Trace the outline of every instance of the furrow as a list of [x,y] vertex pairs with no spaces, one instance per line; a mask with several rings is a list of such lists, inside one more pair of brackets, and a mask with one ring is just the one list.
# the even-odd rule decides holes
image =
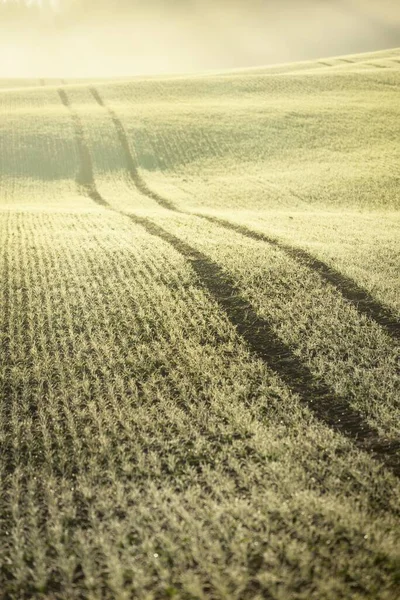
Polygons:
[[194,214],[198,217],[215,223],[224,228],[236,231],[246,237],[265,242],[278,248],[289,256],[302,263],[312,270],[318,273],[321,278],[336,288],[345,300],[349,302],[361,313],[374,321],[386,330],[389,335],[396,339],[400,338],[400,322],[393,312],[375,299],[352,279],[346,276],[305,250],[281,242],[277,239],[252,230],[244,226],[236,225],[223,219],[206,215],[202,213],[190,213],[180,209],[171,201],[150,190],[138,172],[137,166],[130,149],[128,139],[123,124],[114,111],[108,107],[100,95],[97,89],[91,87],[91,92],[97,103],[110,113],[124,152],[128,170],[138,190],[143,194],[154,200],[161,206],[169,210],[183,214]]

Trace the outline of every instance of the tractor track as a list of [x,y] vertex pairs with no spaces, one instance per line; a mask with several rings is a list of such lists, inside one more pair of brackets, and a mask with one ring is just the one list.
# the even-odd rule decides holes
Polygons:
[[239,233],[248,238],[265,242],[281,250],[287,255],[293,258],[313,271],[318,273],[322,279],[334,286],[341,294],[345,300],[352,304],[360,314],[362,314],[374,321],[387,331],[393,338],[400,338],[400,324],[396,317],[391,311],[375,300],[360,286],[352,279],[344,275],[324,262],[318,259],[305,250],[291,246],[280,241],[280,240],[252,230],[243,225],[239,225],[216,217],[201,215],[205,219]]
[[159,205],[168,210],[177,211],[177,209],[173,202],[164,198],[149,188],[138,172],[137,162],[134,158],[130,149],[128,137],[121,121],[113,110],[105,104],[96,88],[90,88],[90,92],[98,104],[107,111],[111,118],[115,128],[117,135],[125,156],[127,170],[136,188],[144,195],[157,202]]
[[[259,316],[248,301],[240,296],[236,282],[221,266],[204,254],[161,227],[148,218],[114,209],[98,192],[94,179],[91,155],[85,141],[82,121],[72,108],[65,90],[58,90],[63,103],[70,111],[74,122],[80,161],[80,169],[77,181],[80,192],[96,202],[116,213],[129,219],[136,225],[143,227],[149,234],[169,244],[190,264],[197,277],[199,286],[217,303],[239,335],[246,343],[252,354],[262,360],[268,368],[275,372],[292,391],[297,394],[302,404],[307,407],[317,419],[335,431],[350,439],[356,447],[377,459],[400,478],[400,441],[382,439],[376,429],[368,424],[361,413],[351,407],[348,399],[339,397],[326,385],[318,383],[309,369],[276,334],[267,320]],[[126,135],[121,123],[121,131]]]
[[363,288],[352,279],[342,274],[334,268],[311,254],[307,251],[290,245],[268,235],[251,230],[245,226],[237,225],[229,221],[200,213],[192,213],[180,209],[171,201],[150,190],[138,172],[138,167],[130,149],[128,138],[122,122],[114,111],[105,104],[97,89],[91,87],[90,91],[97,103],[110,114],[123,150],[128,171],[137,188],[141,193],[154,200],[162,207],[177,213],[195,216],[236,232],[246,237],[267,243],[277,248],[315,272],[324,280],[335,287],[343,297],[347,301],[353,305],[357,311],[375,322],[380,326],[392,337],[396,339],[400,339],[400,322],[394,313],[388,308],[376,300]]
[[58,93],[62,103],[69,111],[74,125],[76,141],[80,162],[80,170],[77,176],[77,183],[80,190],[82,192],[96,203],[104,207],[109,207],[109,204],[102,197],[99,193],[96,187],[94,177],[92,160],[90,154],[85,138],[82,120],[77,112],[73,108],[69,100],[67,93],[63,89],[59,89]]
[[337,397],[328,386],[318,384],[308,368],[275,333],[267,320],[259,316],[248,302],[239,295],[236,282],[226,272],[223,268],[207,256],[147,218],[127,213],[123,213],[135,223],[142,226],[150,234],[168,243],[190,263],[202,286],[224,311],[231,323],[253,353],[281,378],[289,388],[299,396],[303,405],[307,406],[316,417],[331,428],[352,440],[359,448],[381,458],[390,469],[400,478],[400,441],[380,440],[378,432],[366,422],[360,413],[352,408],[347,399]]

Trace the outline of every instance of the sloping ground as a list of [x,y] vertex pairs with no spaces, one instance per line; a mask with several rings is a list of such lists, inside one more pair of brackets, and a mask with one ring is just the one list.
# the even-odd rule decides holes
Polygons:
[[0,598],[219,599],[312,599],[365,598],[391,600],[399,595],[399,479],[400,473],[398,347],[399,332],[398,263],[399,123],[397,93],[400,82],[400,50],[380,53],[288,67],[187,78],[180,77],[111,82],[35,82],[34,86],[5,86],[0,95],[1,362],[0,367]]

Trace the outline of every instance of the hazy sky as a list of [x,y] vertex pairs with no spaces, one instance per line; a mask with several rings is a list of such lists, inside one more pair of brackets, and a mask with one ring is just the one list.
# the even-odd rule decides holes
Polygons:
[[[66,20],[45,16],[27,24],[15,23],[11,28],[9,23],[0,22],[0,76],[12,77],[81,76],[115,76],[165,72],[176,72],[251,66],[316,58],[400,46],[400,0],[149,0],[125,2],[131,9],[124,15],[117,0],[108,2],[109,12],[102,16],[88,10]],[[65,0],[81,8],[83,4],[76,0]]]

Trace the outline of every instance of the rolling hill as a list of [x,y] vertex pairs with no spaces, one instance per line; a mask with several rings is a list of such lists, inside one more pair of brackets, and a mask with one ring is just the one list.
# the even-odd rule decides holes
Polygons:
[[400,48],[388,51],[253,69],[180,76],[101,80],[0,80],[0,344],[0,599],[265,599],[395,599],[400,594],[399,517],[399,332]]

